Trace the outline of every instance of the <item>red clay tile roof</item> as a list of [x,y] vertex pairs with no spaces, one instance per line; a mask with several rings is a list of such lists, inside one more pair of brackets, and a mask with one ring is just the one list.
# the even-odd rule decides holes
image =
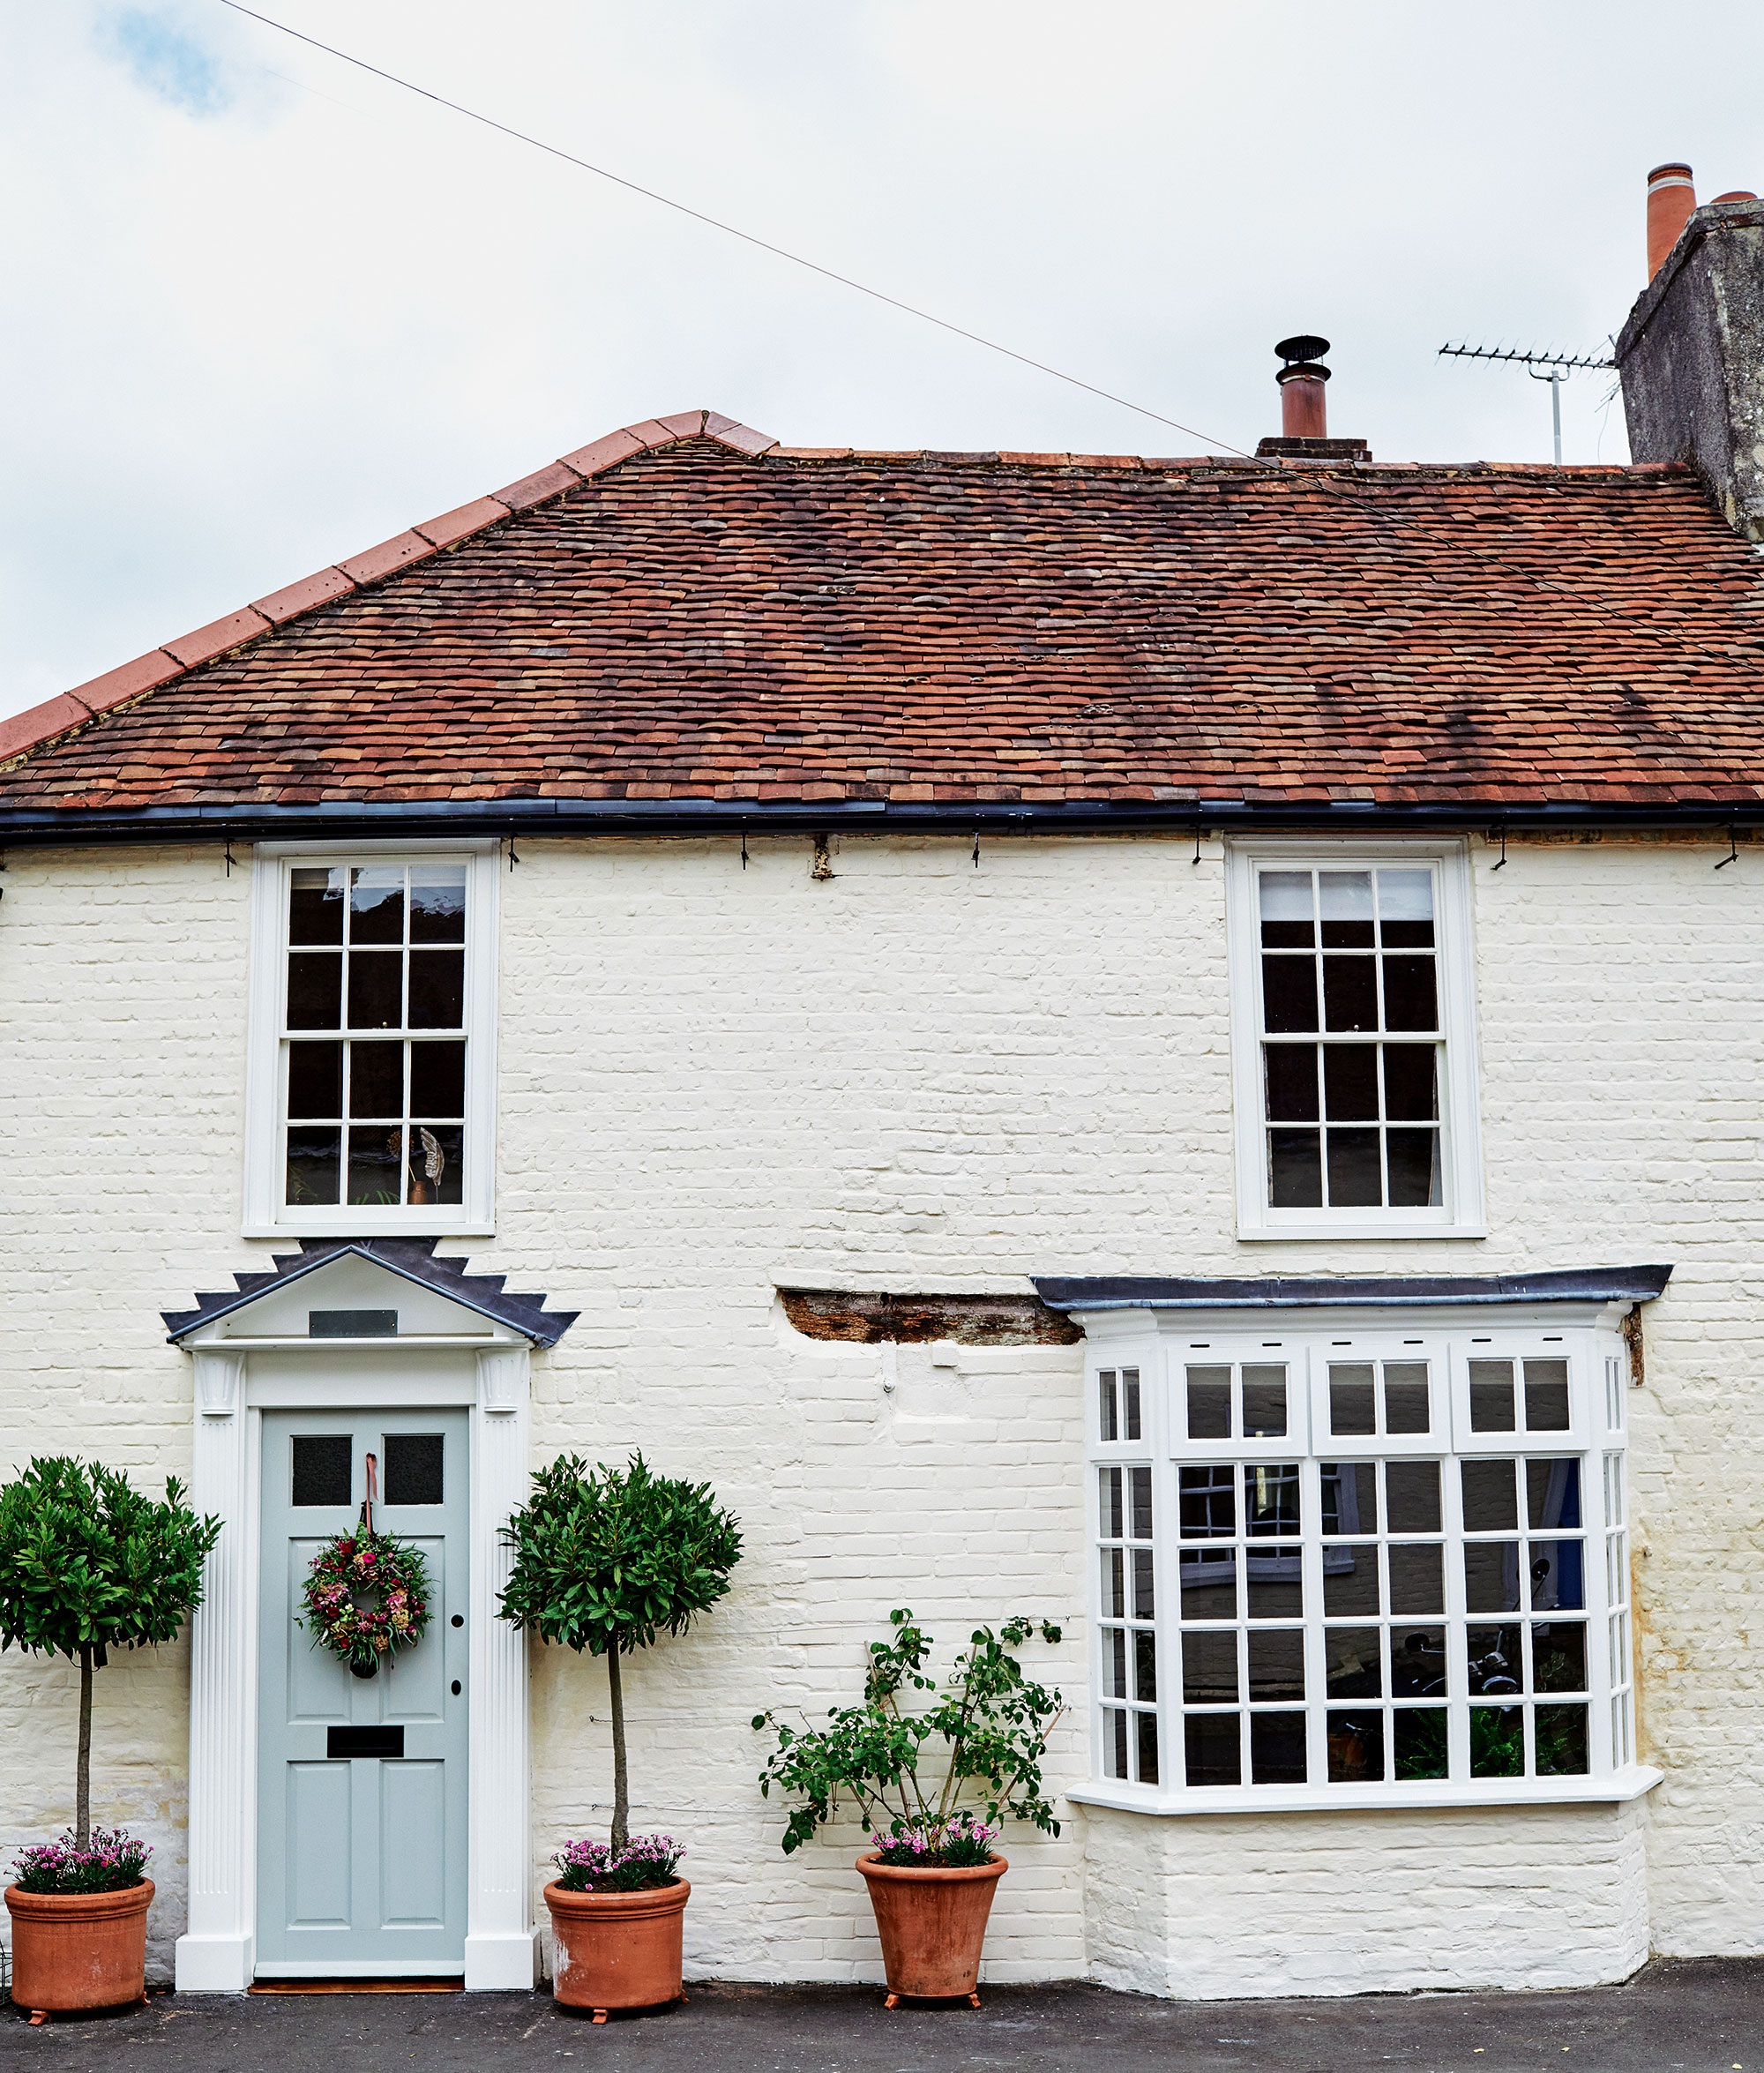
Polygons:
[[291,809],[521,800],[928,807],[1352,807],[1506,812],[1534,808],[1724,810],[1764,803],[1764,592],[1759,563],[1682,468],[1274,465],[1192,458],[792,450],[696,411],[619,431],[509,488],[295,585],[0,728],[0,815],[173,808]]

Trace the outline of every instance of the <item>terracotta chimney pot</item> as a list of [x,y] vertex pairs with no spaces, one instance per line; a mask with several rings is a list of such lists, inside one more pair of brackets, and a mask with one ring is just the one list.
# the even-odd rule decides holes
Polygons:
[[1737,190],[1719,194],[1714,198],[1714,204],[1755,201],[1760,198],[1751,191]]
[[1692,170],[1686,163],[1669,162],[1654,168],[1648,175],[1647,200],[1647,235],[1648,279],[1651,281],[1671,251],[1696,205]]
[[1326,385],[1330,370],[1314,363],[1304,363],[1282,367],[1275,376],[1282,390],[1282,438],[1327,438]]

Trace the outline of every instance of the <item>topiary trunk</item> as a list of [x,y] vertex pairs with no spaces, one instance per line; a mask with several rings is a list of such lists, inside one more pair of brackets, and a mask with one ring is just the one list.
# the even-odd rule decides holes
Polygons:
[[619,1635],[614,1634],[608,1653],[611,1726],[614,1762],[614,1804],[610,1834],[611,1850],[616,1853],[624,1851],[628,1839],[628,1787],[626,1747],[619,1652]]

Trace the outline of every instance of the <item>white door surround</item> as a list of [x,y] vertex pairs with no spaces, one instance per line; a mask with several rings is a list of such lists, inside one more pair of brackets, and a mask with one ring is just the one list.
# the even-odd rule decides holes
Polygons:
[[[499,1530],[528,1491],[530,1337],[518,1328],[354,1252],[298,1271],[298,1295],[282,1281],[177,1336],[194,1358],[193,1509],[221,1518],[222,1534],[205,1568],[204,1600],[192,1622],[189,1797],[190,1898],[187,1932],[176,1942],[176,1979],[178,1992],[241,1992],[251,1984],[256,1959],[258,1630],[262,1411],[270,1409],[463,1406],[467,1411],[470,1483],[469,1792],[465,1985],[467,1989],[530,1989],[536,1977],[537,1947],[531,1912],[526,1638],[496,1613],[511,1560]],[[334,1303],[335,1313],[396,1308],[400,1336],[340,1338],[300,1336],[291,1305]]]

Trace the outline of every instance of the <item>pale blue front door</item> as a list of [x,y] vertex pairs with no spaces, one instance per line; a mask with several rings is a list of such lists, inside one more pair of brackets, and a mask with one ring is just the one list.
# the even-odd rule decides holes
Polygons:
[[[466,1927],[469,1474],[467,1413],[452,1411],[264,1412],[259,1688],[258,1974],[267,1977],[406,1977],[462,1972]],[[430,1623],[420,1643],[370,1679],[359,1679],[299,1625],[309,1566],[324,1541],[355,1524],[370,1452],[377,1457],[381,1497],[375,1526],[415,1545],[426,1558],[434,1590]]]

